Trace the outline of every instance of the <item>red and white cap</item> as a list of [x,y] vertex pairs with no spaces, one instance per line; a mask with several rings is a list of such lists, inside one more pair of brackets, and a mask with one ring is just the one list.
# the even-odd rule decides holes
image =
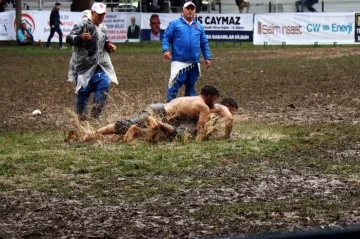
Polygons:
[[106,13],[106,5],[102,3],[98,2],[96,3],[94,3],[91,9],[91,11],[93,11],[97,13],[98,14],[102,14]]

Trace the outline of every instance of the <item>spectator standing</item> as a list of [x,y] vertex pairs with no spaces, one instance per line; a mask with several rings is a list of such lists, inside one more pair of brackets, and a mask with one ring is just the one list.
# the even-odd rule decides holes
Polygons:
[[159,13],[163,12],[164,10],[164,4],[165,4],[164,0],[152,0],[152,5],[151,3],[152,11],[152,12]]
[[295,2],[297,12],[303,12],[303,6],[306,6],[309,10],[309,11],[313,12],[317,12],[315,8],[312,6],[317,3],[318,3],[318,0],[300,0]]
[[202,6],[202,0],[192,0],[192,1],[195,5],[195,9],[196,13],[200,13]]
[[68,72],[69,81],[76,80],[76,86],[75,93],[77,94],[76,109],[79,119],[83,121],[87,119],[87,104],[91,93],[94,93],[93,104],[91,115],[94,118],[98,118],[106,103],[107,97],[110,87],[110,81],[118,83],[115,71],[108,53],[115,52],[117,47],[107,39],[106,26],[103,22],[106,12],[106,5],[102,3],[94,3],[91,10],[91,19],[81,21],[77,24],[75,24],[72,30],[65,40],[74,47],[74,53],[71,59],[69,73]]
[[16,9],[15,0],[7,0],[5,1],[9,4],[10,3],[12,3],[14,9],[15,7]]
[[173,13],[177,13],[179,8],[179,10],[183,7],[184,3],[184,0],[171,0],[171,9]]
[[60,49],[67,49],[67,47],[63,46],[63,42],[62,40],[63,36],[62,31],[60,27],[61,24],[62,26],[62,22],[60,20],[60,14],[59,12],[61,8],[61,3],[57,2],[56,1],[55,6],[52,10],[50,16],[50,34],[47,41],[47,48],[51,49],[50,48],[51,40],[56,32],[58,33],[59,37],[59,45]]
[[[140,8],[140,12],[151,12],[150,9],[150,0],[144,0],[140,0],[139,2],[139,3],[138,7]],[[141,1],[141,8],[140,6],[140,2]]]
[[165,31],[162,41],[162,46],[163,56],[165,60],[171,60],[171,72],[166,94],[166,103],[176,98],[179,89],[185,84],[185,96],[195,96],[196,94],[195,85],[200,74],[200,51],[202,52],[205,62],[206,70],[211,66],[211,56],[207,38],[205,34],[203,26],[199,22],[194,19],[195,15],[195,5],[191,2],[186,2],[183,7],[182,17],[172,21],[170,23]]
[[242,0],[235,0],[236,4],[238,7],[240,13],[243,13],[243,11],[245,7],[247,8],[246,13],[248,13],[250,8],[250,2],[249,2]]

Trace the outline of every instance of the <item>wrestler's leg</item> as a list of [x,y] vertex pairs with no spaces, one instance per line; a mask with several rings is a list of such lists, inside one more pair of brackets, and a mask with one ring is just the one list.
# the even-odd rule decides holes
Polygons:
[[154,119],[154,118],[150,116],[149,115],[148,120],[152,129],[156,129],[158,128],[167,135],[173,133],[175,129],[175,127],[173,126],[162,122]]
[[154,129],[158,128],[159,126],[157,120],[155,120],[152,116],[148,116],[148,120],[151,128]]
[[134,139],[134,137],[144,135],[146,133],[146,129],[142,129],[135,125],[131,125],[129,129],[124,136],[124,142],[128,142]]
[[106,126],[99,129],[94,133],[87,134],[84,136],[82,141],[84,142],[92,140],[95,136],[97,134],[107,135],[110,134],[114,134],[116,130],[115,129],[115,124],[110,124]]
[[115,134],[116,131],[115,124],[110,124],[106,126],[101,128],[96,131],[97,133],[105,135],[110,134]]

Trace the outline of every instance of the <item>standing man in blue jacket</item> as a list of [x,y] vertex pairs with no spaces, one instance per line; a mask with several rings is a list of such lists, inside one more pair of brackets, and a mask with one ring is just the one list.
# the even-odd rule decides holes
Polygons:
[[166,94],[166,102],[169,102],[175,98],[180,88],[185,84],[185,96],[195,96],[196,94],[195,85],[200,74],[200,51],[202,52],[205,62],[206,70],[211,66],[211,56],[207,38],[206,37],[203,26],[194,19],[195,15],[195,4],[191,2],[186,2],[183,7],[182,16],[170,23],[164,33],[162,44],[163,56],[165,60],[171,60],[171,72]]
[[60,49],[67,49],[67,47],[63,46],[62,37],[63,39],[62,29],[61,31],[60,25],[62,25],[62,23],[60,20],[60,16],[59,11],[61,8],[61,3],[57,2],[56,1],[55,6],[52,10],[50,16],[50,34],[47,41],[47,48],[51,48],[50,46],[50,42],[56,32],[58,33],[59,37],[59,45]]

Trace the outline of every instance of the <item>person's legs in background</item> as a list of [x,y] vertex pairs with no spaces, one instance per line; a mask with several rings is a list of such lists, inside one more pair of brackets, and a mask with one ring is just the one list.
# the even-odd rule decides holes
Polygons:
[[187,71],[183,70],[181,70],[178,75],[173,81],[174,81],[172,85],[169,88],[169,84],[166,93],[166,102],[170,102],[171,100],[175,99],[177,95],[180,88],[181,88],[185,81],[187,76]]
[[59,37],[59,48],[61,49],[65,49],[67,48],[63,46],[63,34],[61,29],[59,25],[58,27],[55,27],[55,31],[58,33]]
[[50,34],[47,41],[46,47],[49,48],[50,48],[51,40],[53,37],[55,33],[55,28],[50,28]]
[[297,1],[295,2],[296,8],[296,12],[303,12],[303,5],[302,0]]
[[187,77],[185,81],[185,96],[196,96],[196,91],[195,86],[199,76],[199,71],[198,64],[195,63],[193,67],[189,70],[185,73],[187,73]]
[[91,81],[91,88],[93,89],[94,95],[93,102],[93,106],[91,112],[91,117],[96,118],[98,118],[103,108],[105,107],[108,93],[110,88],[110,79],[102,69],[94,74],[90,81]]
[[88,100],[90,96],[90,88],[88,85],[88,87],[80,89],[77,95],[76,102],[76,112],[80,121],[84,121],[87,120],[87,112],[88,114],[87,106]]
[[239,13],[243,13],[243,8],[241,4],[238,5]]
[[246,13],[249,13],[250,7],[250,2],[246,2],[246,9],[247,7]]
[[319,1],[313,0],[307,0],[304,4],[309,10],[309,11],[313,12],[317,12],[315,8],[313,6],[314,4],[318,2]]

